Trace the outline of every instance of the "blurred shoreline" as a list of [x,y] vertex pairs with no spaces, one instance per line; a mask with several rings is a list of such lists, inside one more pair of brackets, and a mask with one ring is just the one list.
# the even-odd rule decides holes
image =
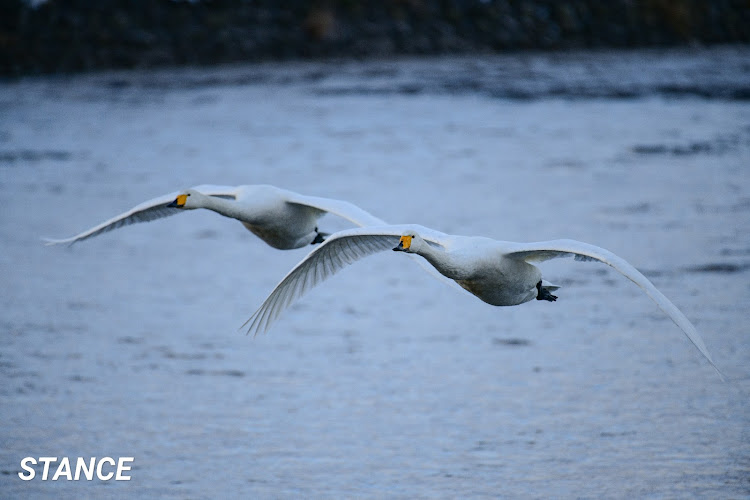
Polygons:
[[728,0],[710,2],[695,0],[656,1],[540,0],[457,0],[453,1],[397,0],[352,2],[347,0],[313,1],[291,0],[286,2],[230,0],[219,1],[127,0],[104,0],[96,2],[53,0],[40,3],[14,0],[4,3],[0,17],[0,76],[6,77],[112,69],[127,69],[269,61],[376,58],[409,55],[491,54],[533,50],[560,51],[587,48],[633,48],[746,44],[750,42],[750,10],[745,2]]
[[683,47],[631,49],[582,49],[562,52],[532,51],[504,54],[420,56],[397,56],[364,60],[331,59],[288,62],[230,63],[207,67],[195,66],[166,66],[155,68],[111,70],[105,69],[83,73],[61,74],[37,78],[30,76],[7,81],[4,88],[15,88],[18,83],[36,80],[41,84],[52,83],[59,90],[84,84],[89,94],[98,89],[90,98],[107,98],[132,92],[159,92],[174,89],[209,89],[229,87],[299,87],[316,97],[451,96],[477,96],[518,101],[556,98],[561,99],[611,99],[622,100],[655,97],[670,99],[693,98],[745,102],[750,100],[750,46],[716,46],[703,48]]

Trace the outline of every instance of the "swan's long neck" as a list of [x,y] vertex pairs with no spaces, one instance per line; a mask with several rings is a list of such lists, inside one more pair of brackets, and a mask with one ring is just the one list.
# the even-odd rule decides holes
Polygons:
[[247,222],[252,222],[251,215],[248,211],[243,210],[243,206],[235,201],[214,196],[201,196],[201,203],[202,207],[213,211],[225,216]]
[[453,254],[432,246],[423,241],[416,253],[424,258],[443,275],[454,280],[464,280],[470,278],[470,270],[460,264]]

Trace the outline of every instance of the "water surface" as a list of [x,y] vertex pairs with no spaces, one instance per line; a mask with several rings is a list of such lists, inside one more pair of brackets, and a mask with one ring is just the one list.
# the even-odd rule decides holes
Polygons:
[[[28,79],[0,85],[0,273],[3,285],[0,295],[0,496],[11,498],[232,498],[747,498],[750,494],[749,377],[750,358],[745,301],[750,292],[750,115],[747,49],[669,51],[246,66],[99,74],[65,78]],[[560,259],[541,266],[547,279],[563,286],[556,301],[497,309],[442,285],[401,255],[390,252],[357,263],[310,293],[282,317],[269,334],[252,338],[237,331],[282,276],[309,250],[281,252],[269,248],[235,222],[211,213],[194,212],[122,229],[68,248],[41,246],[40,236],[70,236],[151,197],[199,183],[230,184],[269,183],[308,194],[346,199],[393,223],[420,223],[446,232],[521,241],[573,238],[607,247],[640,269],[693,320],[730,382],[723,383],[675,325],[633,284],[602,265]],[[20,481],[20,460],[28,456],[134,456],[130,482]],[[326,232],[348,226],[329,216],[320,225]]]

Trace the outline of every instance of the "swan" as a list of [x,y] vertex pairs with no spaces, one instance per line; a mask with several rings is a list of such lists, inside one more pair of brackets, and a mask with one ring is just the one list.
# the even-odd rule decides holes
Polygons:
[[641,288],[682,330],[723,379],[723,375],[712,359],[700,335],[684,314],[641,273],[628,262],[607,250],[587,243],[566,239],[529,243],[500,241],[484,237],[455,236],[417,225],[387,225],[378,227],[357,228],[337,232],[330,236],[291,270],[272,291],[259,308],[240,328],[248,327],[247,333],[266,332],[284,309],[314,286],[353,262],[371,254],[389,249],[421,256],[441,274],[486,303],[496,306],[514,306],[534,300],[556,302],[557,296],[550,293],[560,288],[543,280],[541,270],[533,264],[554,258],[571,256],[580,261],[599,261],[612,267]]
[[322,242],[328,234],[319,232],[317,226],[318,219],[326,213],[332,213],[360,226],[371,225],[384,225],[385,222],[353,204],[343,201],[319,197],[307,196],[269,185],[247,185],[235,186],[200,185],[189,189],[160,196],[140,204],[121,214],[70,238],[62,239],[45,239],[46,245],[73,244],[126,225],[153,220],[173,215],[185,210],[204,208],[238,220],[250,231],[273,248],[285,250]]

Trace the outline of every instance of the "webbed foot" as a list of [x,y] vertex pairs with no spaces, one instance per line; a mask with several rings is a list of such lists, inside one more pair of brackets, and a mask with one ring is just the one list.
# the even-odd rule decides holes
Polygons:
[[312,240],[311,245],[322,243],[322,242],[326,240],[324,239],[330,235],[330,233],[325,233],[319,232],[317,227],[315,228],[316,234],[316,235],[314,239]]
[[558,297],[550,293],[548,289],[542,286],[542,282],[541,280],[537,283],[536,287],[538,291],[537,300],[544,300],[552,302],[556,301]]

